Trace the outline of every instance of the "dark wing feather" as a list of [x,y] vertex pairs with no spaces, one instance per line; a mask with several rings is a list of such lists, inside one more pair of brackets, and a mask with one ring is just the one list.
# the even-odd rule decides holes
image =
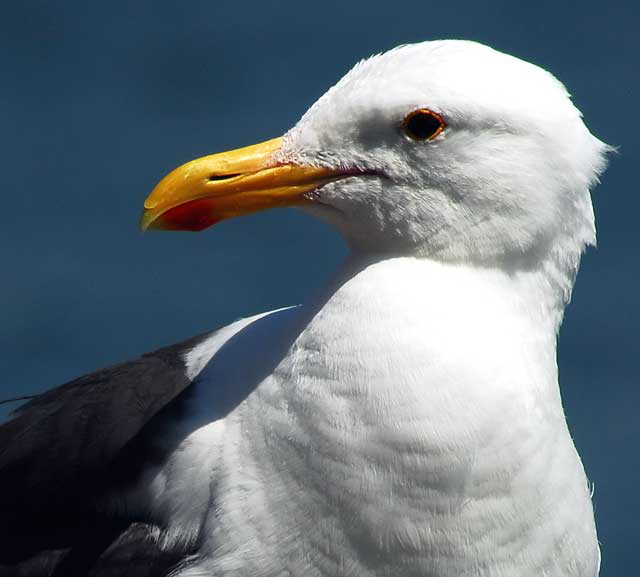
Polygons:
[[121,577],[125,576],[140,577],[150,577],[165,576],[174,568],[183,562],[189,551],[182,549],[174,549],[168,550],[160,546],[158,538],[159,532],[156,527],[141,523],[134,523],[107,549],[90,571],[89,577]]
[[[136,472],[117,470],[120,461],[131,464],[131,459],[120,459],[125,450],[154,416],[185,391],[190,382],[186,375],[183,355],[209,335],[201,335],[184,342],[157,350],[130,362],[119,364],[82,377],[37,396],[18,410],[15,417],[0,426],[0,534],[9,536],[0,540],[0,577],[4,566],[15,575],[56,575],[66,565],[65,575],[87,575],[88,568],[104,554],[119,560],[125,543],[130,549],[134,541],[147,544],[146,549],[165,561],[172,554],[163,552],[147,537],[143,540],[140,524],[134,531],[130,523],[145,520],[109,518],[96,511],[95,506],[113,478],[120,480]],[[96,573],[100,575],[146,575],[140,573]],[[52,574],[49,570],[51,565],[58,568]]]
[[92,531],[100,533],[92,541],[63,549],[42,551],[23,561],[7,566],[0,565],[0,577],[165,577],[186,559],[191,551],[183,548],[166,549],[161,546],[158,537],[160,533],[159,528],[146,523],[132,523],[118,533],[109,534],[115,527],[107,523],[106,526],[94,527]]

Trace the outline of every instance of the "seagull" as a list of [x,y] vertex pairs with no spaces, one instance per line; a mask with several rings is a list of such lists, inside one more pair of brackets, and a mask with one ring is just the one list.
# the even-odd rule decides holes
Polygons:
[[27,402],[0,429],[0,575],[41,576],[232,577],[597,577],[600,561],[589,483],[567,428],[558,386],[556,339],[584,247],[596,243],[590,191],[604,169],[609,148],[590,133],[563,85],[544,69],[473,41],[447,40],[404,45],[360,62],[319,99],[283,137],[188,162],[163,178],[144,203],[142,229],[201,230],[221,220],[275,207],[294,206],[330,223],[347,241],[351,253],[327,285],[314,291],[302,305],[263,313],[64,384]]

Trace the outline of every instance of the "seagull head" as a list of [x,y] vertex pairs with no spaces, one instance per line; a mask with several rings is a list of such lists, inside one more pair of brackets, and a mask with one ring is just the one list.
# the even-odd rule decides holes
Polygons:
[[532,264],[555,250],[580,251],[596,237],[589,190],[604,167],[607,146],[591,135],[563,85],[544,69],[475,42],[447,40],[402,46],[360,62],[304,114],[297,124],[282,137],[234,151],[211,155],[186,163],[161,180],[146,201],[141,227],[198,231],[226,218],[279,206],[297,206],[325,220],[337,228],[356,253],[422,256],[441,260],[493,265],[504,262]]

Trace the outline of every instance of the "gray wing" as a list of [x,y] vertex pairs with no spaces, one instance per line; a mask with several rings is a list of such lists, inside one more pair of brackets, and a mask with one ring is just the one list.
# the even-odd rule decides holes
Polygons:
[[166,551],[159,547],[154,536],[159,532],[148,520],[124,516],[118,518],[100,512],[98,505],[104,493],[135,476],[149,459],[163,459],[144,444],[144,435],[140,434],[158,414],[172,409],[180,395],[188,394],[189,380],[185,372],[183,355],[211,333],[143,355],[143,357],[89,374],[41,394],[20,408],[12,419],[0,426],[0,535],[0,577],[6,575],[31,577],[87,575],[110,577],[129,575],[148,577],[164,575],[189,551]]

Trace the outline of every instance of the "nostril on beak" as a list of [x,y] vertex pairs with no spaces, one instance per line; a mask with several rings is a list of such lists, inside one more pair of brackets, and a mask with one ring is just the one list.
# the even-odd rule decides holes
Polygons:
[[234,173],[236,174],[220,175],[213,175],[209,176],[208,180],[211,181],[219,181],[233,178],[241,175],[239,174],[241,173]]

